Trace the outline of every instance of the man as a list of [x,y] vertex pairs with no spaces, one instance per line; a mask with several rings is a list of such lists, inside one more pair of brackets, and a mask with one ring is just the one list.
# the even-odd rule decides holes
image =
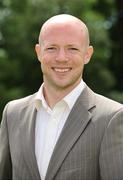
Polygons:
[[123,105],[95,93],[83,82],[82,77],[84,67],[90,60],[93,53],[93,47],[89,45],[89,36],[87,27],[82,21],[75,17],[65,14],[61,14],[50,18],[50,19],[45,22],[41,29],[39,37],[39,44],[36,44],[35,48],[38,59],[40,62],[44,81],[37,93],[21,99],[10,102],[6,105],[3,115],[0,132],[0,180],[123,180]]

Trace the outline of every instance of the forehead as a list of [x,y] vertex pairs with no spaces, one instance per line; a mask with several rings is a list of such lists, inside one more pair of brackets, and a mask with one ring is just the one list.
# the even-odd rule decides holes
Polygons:
[[71,21],[67,22],[59,22],[55,23],[55,22],[47,24],[43,27],[40,35],[42,40],[46,40],[46,39],[50,40],[53,39],[51,40],[60,39],[67,39],[65,40],[70,39],[70,40],[73,39],[79,39],[81,40],[82,38],[86,38],[86,33],[84,28],[80,23],[74,22],[70,22]]

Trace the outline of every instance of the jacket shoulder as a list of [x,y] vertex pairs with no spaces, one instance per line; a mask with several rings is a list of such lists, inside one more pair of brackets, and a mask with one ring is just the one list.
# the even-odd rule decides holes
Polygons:
[[123,104],[120,103],[116,101],[102,95],[98,94],[95,93],[95,96],[96,106],[99,111],[100,108],[100,112],[103,111],[104,112],[105,110],[105,114],[108,113],[106,114],[115,113],[119,111],[119,110],[123,110]]
[[34,100],[37,93],[30,95],[19,99],[13,100],[7,103],[4,109],[4,112],[7,108],[9,113],[10,112],[14,110],[15,111],[26,107],[35,102],[34,101]]

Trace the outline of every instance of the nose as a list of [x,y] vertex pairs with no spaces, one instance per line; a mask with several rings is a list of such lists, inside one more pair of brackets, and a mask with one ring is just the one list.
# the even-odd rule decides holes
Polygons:
[[56,58],[56,61],[64,62],[68,61],[68,56],[67,58],[66,52],[64,48],[60,48],[58,51]]

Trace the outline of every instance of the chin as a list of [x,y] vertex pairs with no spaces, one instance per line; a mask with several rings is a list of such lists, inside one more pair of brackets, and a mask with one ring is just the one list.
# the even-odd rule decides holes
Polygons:
[[53,84],[57,87],[55,88],[61,90],[72,89],[74,86],[74,84],[72,84],[69,82],[62,82],[60,83],[61,82]]

